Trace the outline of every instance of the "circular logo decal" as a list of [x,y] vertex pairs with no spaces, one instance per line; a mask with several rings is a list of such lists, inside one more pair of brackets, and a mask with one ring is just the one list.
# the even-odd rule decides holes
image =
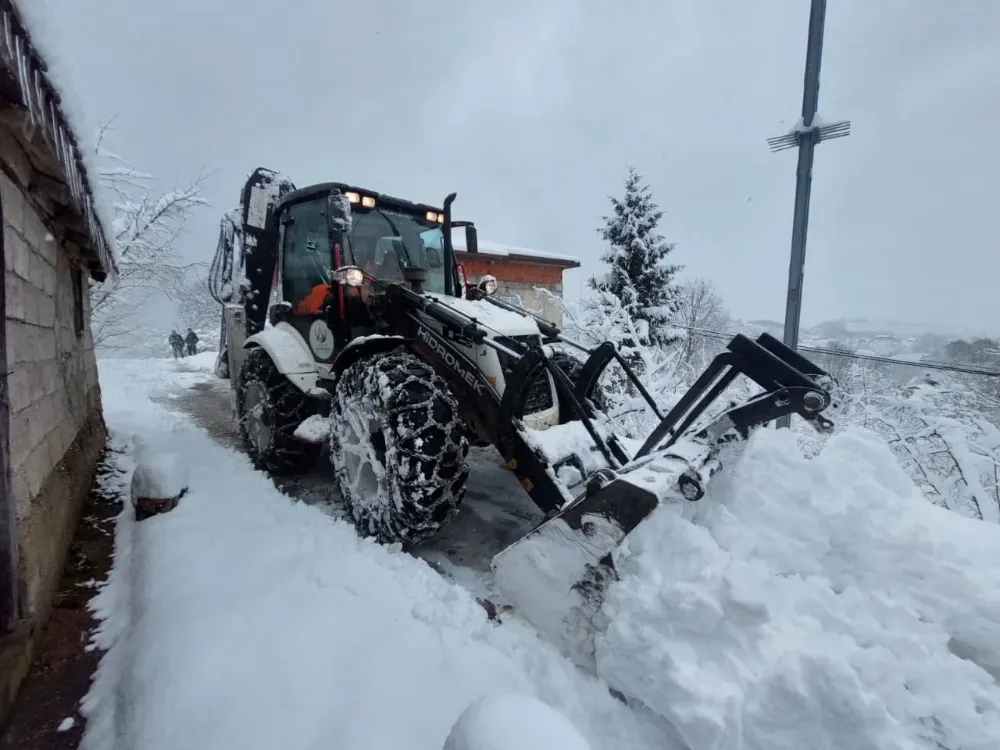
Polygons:
[[309,343],[312,350],[318,359],[325,360],[330,358],[334,351],[334,339],[333,335],[325,321],[318,319],[313,322],[309,330]]

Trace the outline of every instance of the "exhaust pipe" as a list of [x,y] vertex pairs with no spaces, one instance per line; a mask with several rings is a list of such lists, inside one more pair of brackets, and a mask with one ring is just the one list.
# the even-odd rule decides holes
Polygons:
[[444,218],[443,225],[443,261],[445,269],[445,296],[455,296],[454,261],[454,252],[451,233],[452,228],[451,221],[451,205],[457,197],[457,193],[451,193],[445,199],[443,206],[443,214]]

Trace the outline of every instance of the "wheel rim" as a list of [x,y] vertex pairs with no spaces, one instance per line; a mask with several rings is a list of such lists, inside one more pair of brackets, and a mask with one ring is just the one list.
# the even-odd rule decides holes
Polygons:
[[342,457],[341,477],[351,496],[356,499],[372,500],[383,496],[387,484],[386,471],[386,452],[385,439],[378,423],[355,403],[344,408],[341,418],[338,422],[339,440]]
[[273,424],[269,401],[265,390],[260,383],[252,382],[247,385],[245,400],[246,429],[251,442],[258,454],[264,453],[270,445],[272,436]]

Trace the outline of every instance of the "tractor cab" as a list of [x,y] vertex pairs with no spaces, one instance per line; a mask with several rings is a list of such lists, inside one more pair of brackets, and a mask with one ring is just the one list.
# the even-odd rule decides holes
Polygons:
[[[376,290],[370,283],[354,286],[337,283],[333,274],[338,268],[360,268],[365,276],[385,284],[400,283],[418,292],[453,297],[465,296],[466,280],[455,259],[451,242],[450,199],[445,210],[392,197],[340,183],[327,183],[289,192],[274,205],[277,234],[276,300],[268,312],[271,325],[285,323],[293,327],[308,345],[317,364],[330,364],[348,342],[376,332],[368,297]],[[466,247],[476,253],[476,227],[470,222],[460,222],[466,233]]]

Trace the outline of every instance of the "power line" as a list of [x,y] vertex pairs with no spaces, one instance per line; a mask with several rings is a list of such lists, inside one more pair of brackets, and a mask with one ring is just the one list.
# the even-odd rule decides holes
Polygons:
[[[990,377],[1000,377],[1000,372],[986,369],[933,361],[921,361],[917,362],[889,357],[842,351],[820,347],[799,345],[798,350],[829,356],[894,365],[920,368],[932,370],[953,372]],[[735,334],[672,323],[672,327],[690,331],[706,337],[729,341]]]

